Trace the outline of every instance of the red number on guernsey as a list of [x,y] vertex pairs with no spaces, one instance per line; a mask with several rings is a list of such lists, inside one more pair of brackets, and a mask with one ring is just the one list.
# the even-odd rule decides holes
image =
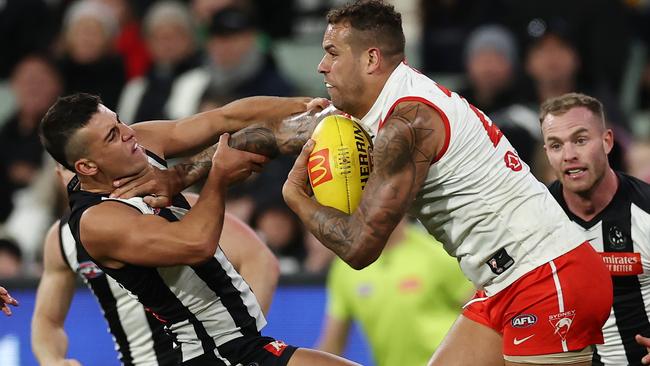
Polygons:
[[[477,108],[471,104],[469,104],[470,107],[479,119],[487,133],[489,138],[495,147],[497,146],[503,134],[497,126],[487,119],[485,115]],[[443,93],[449,97],[451,97],[451,92],[445,87],[441,85],[436,83],[436,85]]]
[[488,120],[484,114],[477,108],[471,104],[469,104],[470,107],[478,117],[487,133],[489,138],[495,147],[497,146],[503,134],[500,130],[497,125]]

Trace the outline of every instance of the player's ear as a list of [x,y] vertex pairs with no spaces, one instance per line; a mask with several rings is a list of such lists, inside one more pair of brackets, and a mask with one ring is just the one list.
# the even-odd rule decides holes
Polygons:
[[367,59],[366,70],[368,74],[370,74],[374,72],[379,68],[381,61],[381,53],[379,49],[377,48],[370,48],[366,51]]
[[614,135],[612,129],[606,129],[603,134],[603,144],[606,154],[609,154],[613,147],[614,141]]
[[78,174],[89,176],[95,175],[98,171],[97,165],[92,161],[88,159],[84,158],[82,158],[75,161],[74,166],[75,169]]

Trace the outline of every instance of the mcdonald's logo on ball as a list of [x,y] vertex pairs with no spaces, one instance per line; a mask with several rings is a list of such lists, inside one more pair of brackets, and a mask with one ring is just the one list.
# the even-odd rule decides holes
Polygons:
[[372,141],[370,137],[360,125],[352,120],[339,115],[327,117],[321,121],[314,131],[312,139],[316,141],[308,162],[309,178],[316,200],[323,205],[333,207],[349,214],[353,212],[358,205],[372,169]]

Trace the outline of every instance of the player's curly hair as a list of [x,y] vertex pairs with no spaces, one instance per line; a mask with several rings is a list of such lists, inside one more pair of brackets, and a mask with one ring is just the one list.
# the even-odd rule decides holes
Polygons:
[[358,36],[358,42],[364,46],[376,45],[381,51],[383,55],[388,57],[399,56],[399,62],[404,58],[405,39],[402,27],[402,21],[401,14],[395,11],[394,6],[383,3],[381,0],[360,0],[342,7],[331,10],[327,15],[327,20],[329,24],[349,23],[352,28],[361,32]]

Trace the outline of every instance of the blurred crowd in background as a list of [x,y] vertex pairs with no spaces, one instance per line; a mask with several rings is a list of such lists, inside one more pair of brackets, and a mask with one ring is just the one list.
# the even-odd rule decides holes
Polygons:
[[[125,0],[0,0],[0,169],[0,278],[39,276],[42,241],[46,229],[67,207],[62,188],[56,182],[53,164],[40,145],[37,132],[40,119],[58,96],[80,91],[99,94],[106,106],[116,111],[123,122],[129,124],[147,120],[180,118],[251,95],[302,96],[328,96],[316,67],[322,56],[321,42],[327,10],[346,1],[332,0],[189,0],[185,1]],[[650,0],[556,0],[534,1],[500,0],[394,0],[397,10],[402,12],[407,42],[407,62],[483,110],[501,129],[541,181],[548,183],[554,180],[544,157],[537,108],[544,99],[573,91],[584,92],[603,101],[608,119],[618,142],[610,157],[613,167],[650,182],[650,26]],[[283,274],[325,273],[334,255],[307,232],[282,200],[281,189],[294,158],[281,157],[268,164],[265,171],[230,189],[227,209],[249,223],[278,256]]]

